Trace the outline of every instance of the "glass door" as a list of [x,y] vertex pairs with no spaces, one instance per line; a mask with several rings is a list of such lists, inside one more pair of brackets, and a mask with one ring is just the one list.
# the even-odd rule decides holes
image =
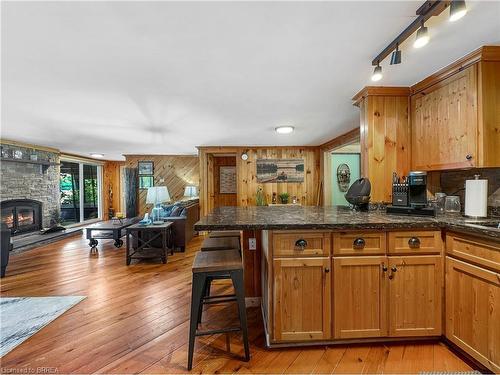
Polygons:
[[101,218],[101,175],[102,169],[100,165],[95,165],[72,161],[65,161],[61,161],[60,178],[60,193],[61,224],[66,226]]

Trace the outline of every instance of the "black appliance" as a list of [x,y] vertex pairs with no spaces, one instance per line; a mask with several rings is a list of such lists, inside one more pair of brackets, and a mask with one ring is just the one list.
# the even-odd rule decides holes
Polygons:
[[356,209],[363,211],[368,211],[368,205],[370,198],[371,188],[371,184],[368,178],[360,178],[353,183],[350,187],[345,195],[345,199]]
[[392,205],[387,206],[386,212],[389,214],[408,215],[419,216],[435,216],[435,209],[427,206],[427,173],[419,171],[411,171],[407,177],[399,178],[396,173],[393,174],[392,197]]

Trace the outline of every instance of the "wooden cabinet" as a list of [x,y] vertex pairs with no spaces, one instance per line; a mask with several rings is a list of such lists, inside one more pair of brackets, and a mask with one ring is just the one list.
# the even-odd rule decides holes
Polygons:
[[275,231],[273,234],[273,256],[278,257],[292,256],[297,257],[322,256],[329,256],[331,244],[330,245],[331,232],[309,231],[311,232],[297,231]]
[[443,243],[440,230],[436,231],[428,230],[426,231],[396,231],[388,233],[388,252],[390,255],[397,254],[405,255],[410,254],[414,255],[427,254],[441,254],[443,249]]
[[465,69],[411,97],[412,129],[412,168],[419,170],[437,170],[476,166],[477,150],[477,69],[476,64]]
[[379,232],[337,232],[333,233],[333,252],[335,256],[352,255],[384,255],[386,252],[386,233],[378,231]]
[[498,109],[500,105],[500,46],[485,46],[411,87],[410,111],[411,115],[411,165],[413,170],[440,170],[476,167],[500,167],[500,154],[498,150],[500,143],[500,133],[498,129],[500,122],[500,113]]
[[388,283],[389,287],[388,301],[389,305],[389,336],[441,336],[443,275],[443,261],[441,256],[424,256],[389,257]]
[[335,338],[348,338],[381,337],[387,335],[387,278],[384,269],[388,259],[384,256],[365,256],[361,257],[348,257],[334,258],[334,333]]
[[273,335],[275,341],[300,341],[329,339],[331,335],[331,283],[330,258],[279,258],[273,260],[274,278],[274,320]]
[[457,260],[446,256],[446,334],[447,338],[484,365],[495,372],[500,372],[500,273],[492,271]]

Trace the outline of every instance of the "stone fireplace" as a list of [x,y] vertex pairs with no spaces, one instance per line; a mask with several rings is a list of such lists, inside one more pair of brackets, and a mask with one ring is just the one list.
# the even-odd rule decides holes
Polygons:
[[[53,226],[59,220],[60,206],[59,178],[60,174],[59,160],[60,156],[58,152],[53,152],[49,150],[25,147],[2,143],[2,158],[0,164],[0,200],[2,223],[5,220],[15,234],[25,233]],[[43,161],[49,161],[53,164],[44,168],[35,162],[30,164],[30,160]],[[14,160],[8,155],[13,155],[16,151],[22,155],[21,161]]]

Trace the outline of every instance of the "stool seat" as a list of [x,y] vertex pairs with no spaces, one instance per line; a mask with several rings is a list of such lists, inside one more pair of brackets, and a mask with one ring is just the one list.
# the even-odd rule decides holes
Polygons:
[[[191,371],[193,362],[195,338],[200,336],[240,331],[242,332],[245,355],[244,360],[249,362],[250,358],[244,288],[243,267],[238,249],[232,250],[218,250],[202,252],[198,252],[195,257],[192,268],[192,288],[190,322],[188,352],[188,362],[187,369]],[[213,304],[226,303],[228,302],[236,302],[238,306],[239,326],[225,327],[218,329],[203,331],[198,331],[198,324],[201,320],[203,311],[203,306]],[[210,295],[208,289],[212,280],[227,279],[231,279],[234,289],[234,294],[230,295],[225,294],[221,295]],[[226,318],[221,316],[222,319]]]
[[231,250],[235,249],[240,250],[240,243],[239,238],[231,237],[222,237],[220,238],[206,238],[202,243],[201,247],[201,251],[224,250]]
[[240,270],[243,268],[241,258],[237,249],[230,249],[232,250],[227,250],[201,251],[196,254],[192,267],[192,273],[205,272],[214,272],[225,271]]
[[240,238],[240,231],[232,230],[228,231],[213,231],[209,233],[209,237],[211,238],[236,237]]

